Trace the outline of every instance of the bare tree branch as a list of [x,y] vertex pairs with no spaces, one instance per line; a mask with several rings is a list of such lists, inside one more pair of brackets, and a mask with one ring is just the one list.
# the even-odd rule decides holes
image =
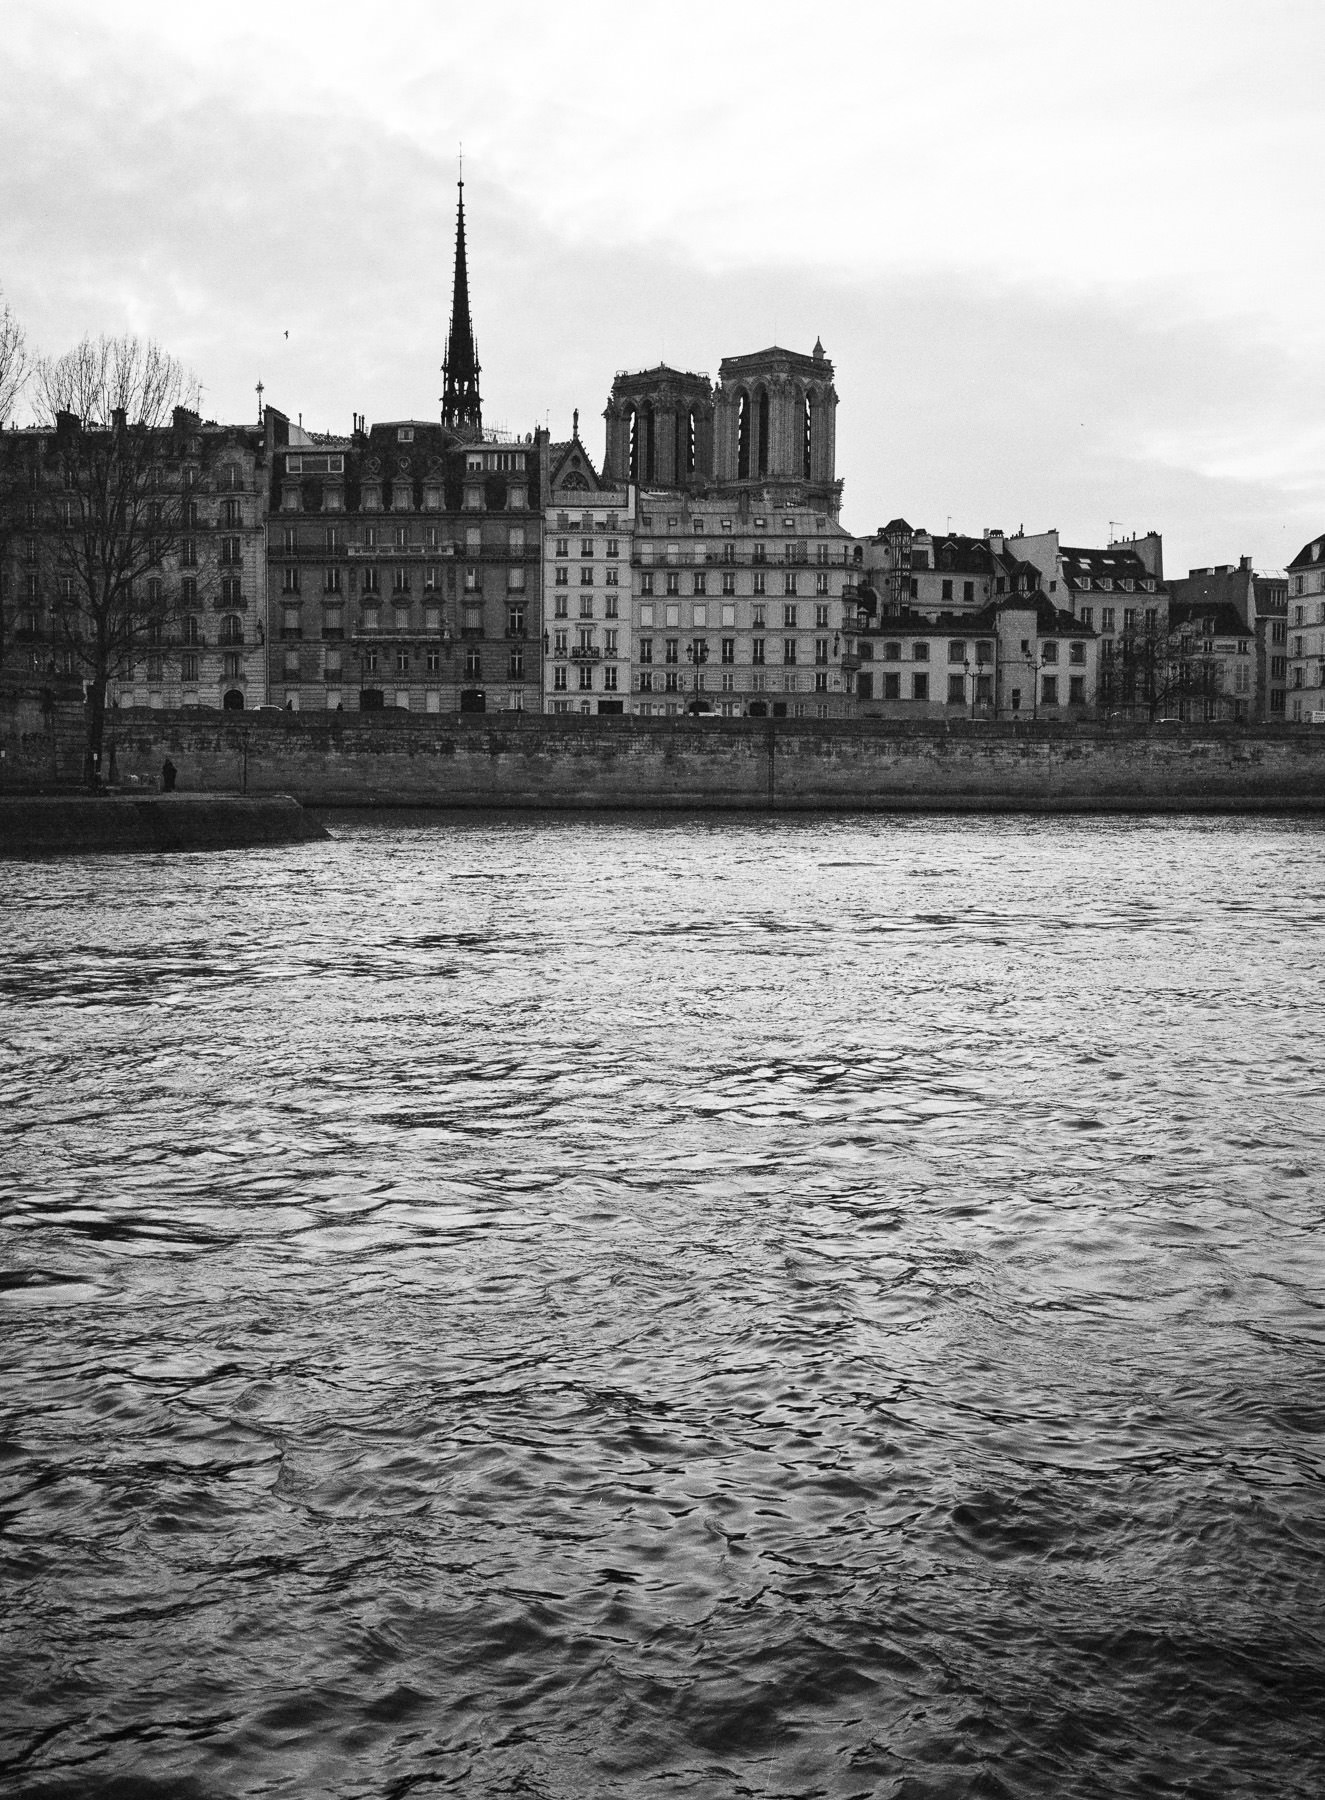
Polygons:
[[98,781],[108,681],[127,675],[141,657],[160,653],[178,620],[183,582],[177,570],[194,564],[192,529],[197,507],[190,494],[203,454],[196,409],[198,383],[173,356],[149,339],[89,337],[60,356],[37,360],[33,386],[38,432],[0,435],[0,469],[21,479],[21,489],[9,482],[15,504],[7,509],[44,547],[37,563],[55,634],[68,662],[83,674],[87,706],[89,780]]
[[73,414],[86,429],[111,428],[120,414],[126,424],[154,428],[168,424],[177,405],[196,409],[201,394],[197,378],[157,343],[128,336],[113,337],[84,338],[77,346],[57,357],[39,359],[36,365],[36,401],[42,423],[53,424],[60,413]]
[[31,369],[31,360],[28,352],[24,330],[7,303],[0,295],[0,426],[7,424],[11,418],[16,404],[26,385]]

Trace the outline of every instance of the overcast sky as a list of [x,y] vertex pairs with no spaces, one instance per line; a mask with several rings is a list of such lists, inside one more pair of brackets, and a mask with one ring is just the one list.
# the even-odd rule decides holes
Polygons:
[[658,362],[705,370],[774,341],[808,352],[818,334],[836,365],[844,524],[865,532],[898,513],[933,529],[1060,528],[1065,542],[1103,544],[1111,526],[1165,532],[1167,573],[1248,554],[1275,568],[1325,525],[1325,181],[1325,7],[1316,0],[983,0],[643,7],[395,0],[388,6],[241,0],[200,8],[155,0],[5,0],[0,48],[0,286],[37,347],[55,352],[89,331],[153,334],[198,372],[209,417],[252,419],[259,378],[269,400],[316,429],[348,430],[354,410],[374,418],[435,417],[450,304],[457,144],[464,142],[471,290],[487,423],[568,435],[573,407],[597,457],[613,371]]

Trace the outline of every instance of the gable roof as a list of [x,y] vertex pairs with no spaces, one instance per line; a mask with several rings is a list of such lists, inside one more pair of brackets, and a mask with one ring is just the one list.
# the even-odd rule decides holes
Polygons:
[[569,487],[573,491],[599,492],[604,485],[592,458],[580,439],[576,434],[572,439],[552,443],[549,447],[550,487],[553,492]]

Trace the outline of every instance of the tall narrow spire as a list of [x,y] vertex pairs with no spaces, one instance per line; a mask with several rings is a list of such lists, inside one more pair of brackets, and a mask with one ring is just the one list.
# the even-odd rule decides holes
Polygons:
[[443,372],[442,423],[453,428],[481,429],[480,370],[471,322],[468,288],[462,173],[458,182],[458,203],[452,312]]

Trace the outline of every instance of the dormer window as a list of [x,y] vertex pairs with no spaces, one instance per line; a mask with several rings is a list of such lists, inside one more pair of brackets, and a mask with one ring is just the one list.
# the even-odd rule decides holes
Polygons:
[[397,442],[403,444],[413,443],[414,438],[414,429],[410,426],[400,426],[397,431]]

